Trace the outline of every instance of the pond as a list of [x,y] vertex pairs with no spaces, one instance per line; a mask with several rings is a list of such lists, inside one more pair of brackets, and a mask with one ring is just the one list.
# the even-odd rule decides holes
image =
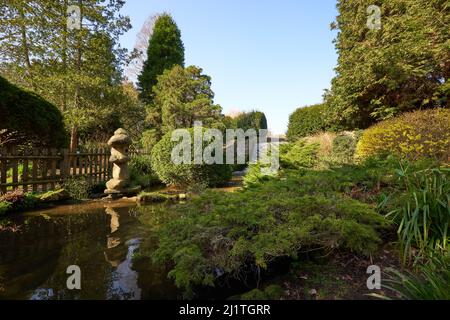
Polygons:
[[[139,213],[143,210],[137,210],[135,205],[124,203],[109,203],[98,202],[82,205],[70,205],[29,213],[5,220],[0,220],[0,299],[33,299],[37,300],[56,299],[179,299],[181,295],[167,275],[165,269],[147,263],[145,268],[135,271],[132,266],[132,256],[149,233],[139,221]],[[66,281],[70,275],[65,272],[70,265],[79,266],[81,271],[81,290],[68,290]]]

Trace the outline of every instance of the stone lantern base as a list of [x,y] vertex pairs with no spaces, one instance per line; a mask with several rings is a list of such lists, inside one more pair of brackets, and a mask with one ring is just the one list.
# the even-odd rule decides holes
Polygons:
[[138,186],[136,187],[130,187],[119,191],[106,189],[104,193],[108,196],[103,199],[117,199],[125,197],[130,197],[135,196],[140,193],[142,187]]

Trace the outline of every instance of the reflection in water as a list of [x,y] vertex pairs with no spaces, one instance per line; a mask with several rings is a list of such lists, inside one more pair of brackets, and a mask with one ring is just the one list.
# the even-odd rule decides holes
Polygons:
[[128,242],[128,252],[124,261],[118,265],[116,270],[113,273],[113,295],[107,298],[113,298],[118,297],[121,299],[128,299],[137,300],[141,298],[141,290],[138,286],[138,273],[131,269],[131,261],[134,251],[138,248],[140,243],[138,239],[133,239]]
[[107,214],[111,216],[111,224],[110,222],[111,234],[112,234],[117,231],[120,225],[119,220],[119,216],[117,212],[111,207],[106,207],[105,211],[106,213]]
[[[132,254],[138,249],[145,232],[140,223],[133,207],[102,207],[74,206],[70,208],[54,209],[16,218],[14,222],[21,227],[19,233],[8,230],[0,231],[0,298],[17,299],[156,299],[178,298],[178,292],[167,278],[166,272],[150,264],[146,270],[136,271],[132,269]],[[66,270],[69,265],[78,265],[81,270],[81,290],[67,290],[66,285],[67,275]]]

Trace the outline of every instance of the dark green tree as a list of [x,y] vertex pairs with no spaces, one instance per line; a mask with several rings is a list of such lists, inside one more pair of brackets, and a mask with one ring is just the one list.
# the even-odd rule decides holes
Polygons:
[[[448,0],[340,0],[337,5],[339,14],[333,27],[339,30],[336,42],[336,48],[339,55],[336,71],[337,75],[332,83],[332,91],[327,101],[331,108],[331,117],[333,124],[338,124],[343,129],[364,128],[377,121],[389,118],[406,111],[448,105],[450,66],[449,33],[450,19]],[[381,10],[381,28],[368,28],[372,13],[368,9],[370,5],[377,5]]]
[[[8,134],[8,140],[13,145],[30,144],[36,146],[59,147],[65,147],[68,142],[68,136],[65,129],[62,115],[58,108],[38,95],[20,88],[8,82],[7,80],[0,76],[0,134]],[[2,139],[0,135],[0,147],[2,144]]]
[[236,127],[245,131],[249,129],[253,129],[257,130],[266,129],[268,128],[267,124],[267,120],[265,114],[262,112],[254,110],[255,111],[246,112],[242,113],[237,116],[235,120],[236,122]]
[[287,137],[289,141],[295,141],[300,138],[320,132],[328,129],[326,119],[327,121],[328,106],[324,104],[311,105],[313,106],[303,107],[299,108],[290,115],[287,133]]
[[153,88],[157,83],[157,77],[162,74],[167,69],[171,69],[173,66],[178,65],[184,67],[184,46],[181,37],[181,33],[172,17],[168,14],[162,14],[157,19],[154,26],[153,33],[149,40],[149,45],[147,51],[147,59],[145,62],[141,73],[138,77],[138,87],[140,91],[140,98],[146,103],[151,104],[153,100]]
[[213,104],[214,93],[211,89],[211,77],[202,73],[202,69],[195,66],[190,66],[186,68],[176,65],[172,69],[164,71],[163,75],[158,77],[158,84],[152,89],[155,95],[154,102],[154,109],[156,114],[160,115],[161,133],[165,134],[175,129],[182,128],[189,128],[193,126],[195,121],[201,121],[205,127],[211,127],[221,129],[223,128],[221,109],[220,105]]

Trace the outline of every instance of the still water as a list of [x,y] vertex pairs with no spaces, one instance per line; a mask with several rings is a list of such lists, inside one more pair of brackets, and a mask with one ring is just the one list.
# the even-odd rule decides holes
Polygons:
[[[0,299],[173,299],[180,298],[180,293],[168,278],[164,268],[147,263],[136,271],[132,264],[132,257],[148,234],[138,218],[142,208],[138,211],[135,206],[123,203],[108,204],[104,203],[92,203],[94,204],[65,206],[21,215],[12,219],[0,220]],[[69,276],[66,272],[69,265],[78,265],[81,270],[81,290],[69,290],[66,283]]]

